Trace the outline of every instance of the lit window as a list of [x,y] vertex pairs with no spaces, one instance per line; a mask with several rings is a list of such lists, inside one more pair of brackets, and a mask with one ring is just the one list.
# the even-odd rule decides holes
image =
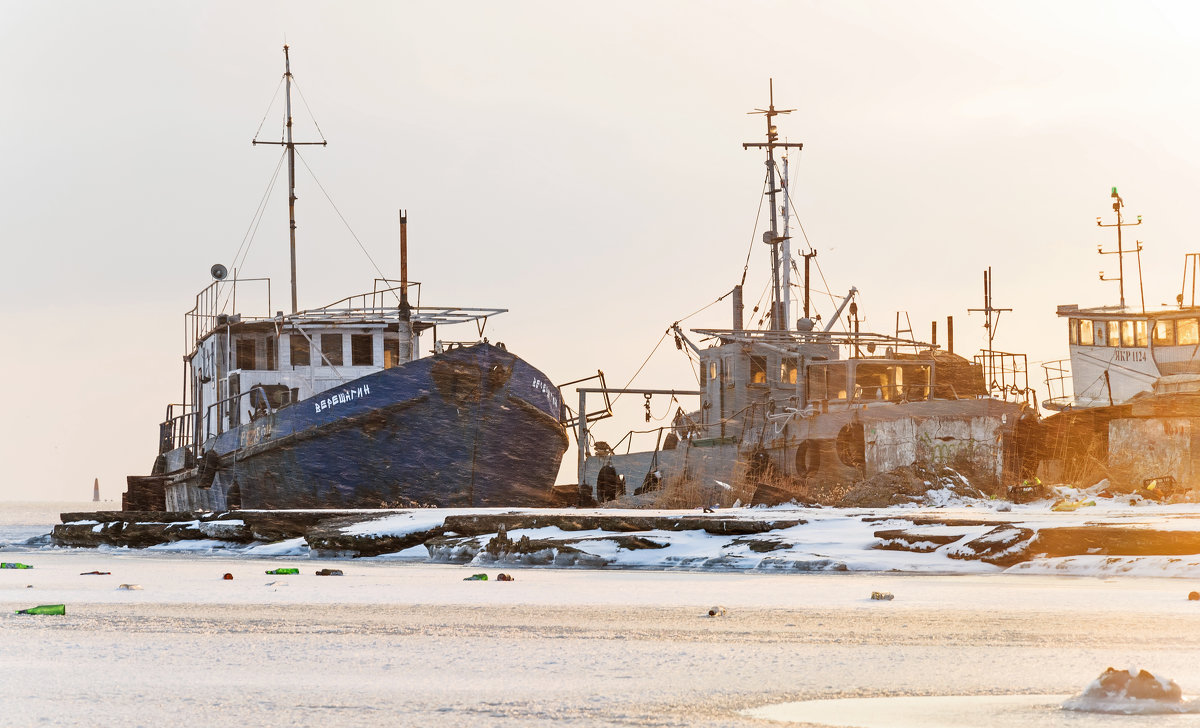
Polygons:
[[795,384],[797,380],[797,361],[793,358],[785,358],[781,360],[780,377],[781,382],[789,384]]
[[1147,326],[1146,321],[1140,320],[1135,322],[1135,346],[1145,348],[1148,342],[1147,337]]
[[1182,319],[1177,322],[1177,341],[1179,346],[1190,345],[1195,345],[1200,343],[1200,329],[1196,318]]
[[753,384],[765,384],[767,379],[766,374],[766,358],[762,356],[750,356],[750,382]]
[[1171,346],[1175,345],[1176,338],[1175,333],[1175,322],[1172,320],[1159,320],[1154,322],[1152,333],[1152,342],[1154,346]]
[[1134,346],[1134,322],[1129,320],[1120,322],[1120,346],[1125,347],[1130,347]]
[[1108,347],[1120,347],[1120,329],[1119,322],[1111,321],[1107,323],[1108,343]]
[[1093,345],[1093,325],[1091,320],[1078,320],[1078,342],[1080,345],[1089,346]]
[[398,337],[390,336],[385,336],[384,343],[384,368],[387,369],[397,366],[401,363],[399,360],[400,351]]
[[1080,322],[1076,319],[1069,319],[1069,344],[1075,345],[1079,344],[1079,336]]

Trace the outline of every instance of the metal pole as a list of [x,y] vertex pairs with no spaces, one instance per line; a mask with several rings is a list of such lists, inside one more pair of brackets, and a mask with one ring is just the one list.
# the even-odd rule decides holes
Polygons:
[[292,131],[293,126],[292,119],[290,89],[292,78],[290,71],[290,63],[289,48],[285,43],[284,50],[285,54],[286,106],[286,144],[288,163],[289,195],[289,219],[292,313],[298,312],[296,257],[295,186],[295,173],[294,158],[295,152]]
[[771,113],[765,115],[766,120],[768,144],[767,148],[768,188],[769,204],[771,211],[769,243],[771,247],[772,273],[772,329],[781,330],[780,322],[779,307],[781,301],[779,279],[780,271],[778,227],[777,222],[776,193],[776,182],[772,143],[777,139],[775,126],[773,122],[774,111],[773,100],[773,78],[770,83],[770,102],[769,109]]
[[[587,449],[586,394],[585,388],[578,391],[579,397],[577,445],[578,449],[578,463],[577,467],[578,485],[581,490],[585,482],[585,464]],[[593,500],[597,497],[594,486],[593,488]]]
[[812,257],[815,257],[817,251],[814,250],[804,253],[805,264],[804,277],[804,318],[810,318],[810,262]]
[[1121,213],[1122,201],[1118,195],[1117,201],[1112,204],[1117,214],[1118,250],[1118,255],[1119,271],[1118,275],[1120,302],[1120,306],[1123,310],[1125,306],[1123,271],[1122,212]]
[[790,210],[789,176],[788,171],[788,158],[785,152],[783,159],[783,179],[782,183],[783,203],[781,210],[783,221],[782,260],[782,324],[779,328],[790,329],[790,287],[791,257],[789,232]]

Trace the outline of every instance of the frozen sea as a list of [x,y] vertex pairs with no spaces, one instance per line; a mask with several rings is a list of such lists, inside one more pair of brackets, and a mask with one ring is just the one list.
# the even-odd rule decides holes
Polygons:
[[[8,726],[161,725],[264,726],[748,726],[1200,726],[1198,715],[1130,716],[1069,713],[1057,707],[1107,668],[1137,665],[1176,680],[1188,695],[1200,690],[1200,604],[1186,599],[1200,585],[1187,578],[1059,576],[1026,573],[906,574],[875,572],[784,574],[527,568],[511,570],[515,582],[495,581],[500,569],[426,564],[400,560],[348,560],[120,550],[57,549],[9,545],[0,560],[29,563],[29,570],[0,570],[0,724]],[[0,543],[40,526],[4,505]],[[67,604],[66,616],[17,616],[16,609],[50,603]],[[75,504],[46,511],[45,533],[61,511],[81,509]],[[267,568],[298,566],[299,575],[266,575]],[[341,568],[342,577],[316,577],[319,568]],[[892,592],[892,601],[870,600],[872,591]],[[491,577],[487,582],[462,579],[481,570]],[[723,617],[706,616],[714,604],[727,608]]]

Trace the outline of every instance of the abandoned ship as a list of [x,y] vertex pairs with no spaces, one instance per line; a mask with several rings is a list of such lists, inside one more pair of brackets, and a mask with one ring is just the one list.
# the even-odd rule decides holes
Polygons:
[[[730,328],[693,328],[698,344],[676,322],[670,329],[678,348],[698,361],[698,388],[610,388],[604,385],[578,387],[579,406],[570,422],[580,443],[577,467],[582,500],[604,501],[657,489],[674,478],[720,496],[722,490],[746,495],[754,503],[773,503],[798,499],[913,464],[945,464],[969,474],[975,484],[996,487],[1027,470],[1021,454],[1037,418],[1036,406],[1027,401],[1032,390],[1015,384],[1014,373],[1025,366],[1006,366],[1018,356],[990,350],[972,361],[953,353],[953,318],[947,321],[948,350],[937,347],[935,323],[930,344],[911,338],[911,325],[891,335],[862,331],[853,287],[824,322],[812,312],[809,276],[816,251],[803,252],[803,303],[793,326],[790,272],[793,266],[788,226],[787,151],[803,145],[779,140],[775,117],[789,112],[773,107],[773,90],[770,106],[755,111],[766,118],[766,141],[745,143],[742,147],[766,152],[765,199],[770,208],[769,227],[761,237],[770,249],[770,299],[763,329],[745,326],[741,284],[725,295],[733,302]],[[678,410],[670,426],[626,434],[610,441],[594,437],[595,422],[612,415],[610,395],[644,394],[650,422],[650,397],[698,398],[698,407]],[[647,435],[653,447],[633,448],[634,437]],[[603,397],[603,403],[589,412],[588,395]],[[989,331],[995,314],[988,292]]]
[[[1051,397],[1042,406],[1056,412],[1042,422],[1040,475],[1043,480],[1091,485],[1107,478],[1116,491],[1141,493],[1158,498],[1200,487],[1200,309],[1196,300],[1196,275],[1200,267],[1200,253],[1186,253],[1181,288],[1172,307],[1147,308],[1141,277],[1142,241],[1128,248],[1123,241],[1123,228],[1141,225],[1141,215],[1133,222],[1125,220],[1123,200],[1114,186],[1110,195],[1117,222],[1096,224],[1117,229],[1117,249],[1100,253],[1117,255],[1120,271],[1114,280],[1118,282],[1119,304],[1087,308],[1074,304],[1057,306],[1057,316],[1066,319],[1070,359],[1045,364]],[[1136,304],[1126,299],[1124,258],[1129,255],[1137,256],[1138,298]]]
[[[271,312],[269,279],[239,279],[223,265],[212,266],[213,282],[197,295],[194,307],[185,316],[186,351],[181,401],[168,407],[159,429],[158,455],[149,476],[130,476],[122,507],[127,510],[197,511],[230,509],[367,508],[406,506],[534,506],[551,504],[554,480],[567,445],[559,392],[545,374],[483,335],[487,320],[505,309],[426,306],[420,304],[420,284],[408,280],[406,258],[406,215],[401,212],[401,281],[376,279],[373,290],[305,311],[297,306],[295,229],[295,154],[297,145],[292,136],[290,59],[285,45],[286,136],[278,141],[254,141],[281,146],[288,165],[291,248],[291,313]],[[461,342],[440,341],[438,327],[472,323],[479,339]],[[267,305],[257,316],[242,310],[251,297]],[[429,356],[419,356],[423,345],[433,349]]]

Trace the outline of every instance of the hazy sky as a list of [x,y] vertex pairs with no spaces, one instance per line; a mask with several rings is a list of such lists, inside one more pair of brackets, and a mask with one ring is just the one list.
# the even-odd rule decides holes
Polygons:
[[[6,274],[0,292],[0,379],[7,388],[0,427],[0,500],[87,498],[97,476],[105,497],[118,499],[127,474],[149,472],[165,407],[181,395],[184,319],[214,262],[231,263],[279,159],[278,148],[249,145],[282,75],[282,43],[291,43],[294,75],[330,146],[301,153],[385,274],[398,276],[397,208],[409,210],[410,276],[423,282],[423,303],[509,308],[487,331],[560,383],[604,369],[611,385],[624,385],[670,323],[711,302],[736,283],[751,249],[748,310],[764,287],[768,247],[754,243],[763,169],[760,154],[740,147],[762,135],[762,119],[745,113],[767,103],[768,78],[774,77],[776,106],[797,110],[779,121],[781,134],[806,146],[791,158],[795,204],[830,286],[838,293],[857,285],[869,328],[890,332],[899,308],[924,338],[934,318],[956,317],[956,350],[967,355],[984,341],[979,314],[982,269],[994,267],[996,304],[1016,309],[999,326],[997,348],[1028,353],[1032,362],[1066,357],[1065,326],[1053,313],[1058,303],[1115,304],[1117,284],[1097,280],[1116,263],[1094,252],[1114,239],[1093,220],[1111,217],[1109,187],[1119,185],[1131,215],[1142,214],[1147,304],[1168,302],[1178,293],[1183,253],[1195,250],[1193,208],[1200,190],[1200,11],[1189,3],[1041,2],[557,2],[313,3],[5,2],[0,11],[0,218]],[[302,166],[298,184],[300,307],[317,307],[371,287],[374,270]],[[286,191],[278,184],[240,275],[274,277],[274,309],[287,307]],[[634,386],[693,387],[686,359],[664,343]],[[730,312],[724,302],[685,324],[726,327]],[[297,138],[315,138],[303,103],[297,103]],[[272,111],[262,136],[278,138],[280,117]],[[640,415],[641,398],[630,398],[629,418]]]

